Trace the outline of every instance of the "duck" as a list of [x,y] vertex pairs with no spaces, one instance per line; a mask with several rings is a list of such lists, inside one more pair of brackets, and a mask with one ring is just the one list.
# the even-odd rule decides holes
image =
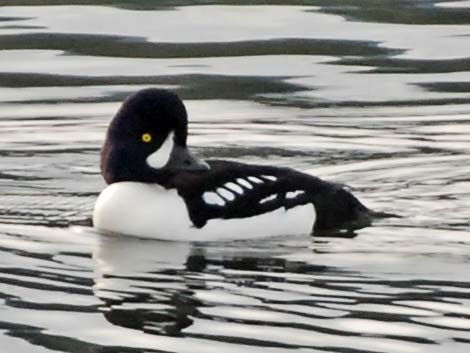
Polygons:
[[251,164],[221,159],[202,160],[193,154],[187,145],[188,133],[188,115],[185,105],[175,92],[157,88],[145,88],[131,95],[125,100],[109,124],[100,157],[101,173],[107,185],[97,199],[93,213],[93,226],[100,232],[163,240],[182,241],[212,241],[293,235],[323,234],[335,230],[347,232],[370,225],[374,213],[357,199],[344,185],[323,180],[315,176],[291,168]]

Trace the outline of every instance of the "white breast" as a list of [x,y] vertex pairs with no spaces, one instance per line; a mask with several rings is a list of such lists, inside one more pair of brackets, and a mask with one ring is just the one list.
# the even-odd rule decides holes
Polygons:
[[149,184],[133,182],[122,182],[110,185],[101,193],[95,205],[93,217],[94,225],[97,229],[110,232],[163,240],[198,241],[240,239],[249,239],[259,237],[276,236],[300,234],[310,234],[315,220],[315,210],[312,204],[301,205],[288,210],[280,208],[268,213],[247,218],[227,219],[210,219],[202,229],[195,228],[189,218],[186,205],[175,189],[167,190],[156,184]]

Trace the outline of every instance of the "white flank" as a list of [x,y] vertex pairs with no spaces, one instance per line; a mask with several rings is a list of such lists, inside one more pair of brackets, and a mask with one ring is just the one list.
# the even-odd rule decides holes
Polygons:
[[160,147],[160,148],[150,155],[146,159],[148,165],[153,168],[158,169],[164,167],[168,163],[174,144],[174,132],[170,132],[164,142]]
[[298,191],[291,192],[287,192],[286,194],[286,198],[288,199],[292,199],[304,193],[304,191],[300,190],[296,190]]
[[269,175],[262,175],[261,177],[266,179],[269,180],[273,181],[277,181],[277,177]]
[[307,235],[311,233],[315,219],[315,210],[312,204],[301,205],[290,209],[280,208],[270,212],[248,218],[224,219],[212,219],[202,228],[195,228],[188,216],[187,208],[183,200],[174,189],[167,190],[155,184],[150,184],[131,182],[120,182],[108,186],[101,194],[96,203],[93,218],[94,226],[99,230],[113,234],[117,233],[153,239],[183,241],[205,241],[239,239],[248,239],[273,236],[294,235]]
[[275,199],[277,198],[277,194],[272,194],[274,195],[271,195],[259,201],[260,204],[262,204]]
[[262,180],[256,177],[252,176],[248,177],[248,179],[249,180],[255,183],[262,184],[263,182]]
[[244,193],[243,189],[238,185],[232,182],[227,182],[229,183],[224,184],[224,186],[236,192],[241,195]]
[[231,201],[233,201],[235,199],[235,195],[231,192],[223,188],[218,188],[217,187],[216,192],[220,195],[225,199]]
[[246,180],[241,178],[237,178],[239,179],[236,179],[237,183],[249,189],[253,189],[253,186]]
[[216,193],[214,192],[205,192],[202,196],[203,199],[206,204],[209,204],[221,206],[225,205],[225,202],[223,198]]

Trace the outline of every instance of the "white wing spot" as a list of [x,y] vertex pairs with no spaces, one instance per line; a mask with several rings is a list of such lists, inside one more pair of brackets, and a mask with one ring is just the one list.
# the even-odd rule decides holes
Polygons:
[[259,201],[260,205],[261,204],[268,202],[277,198],[277,194],[272,194],[274,195],[271,195]]
[[286,198],[288,199],[292,199],[300,195],[305,193],[305,191],[300,190],[296,190],[298,191],[288,192],[286,194]]
[[214,192],[205,192],[202,196],[203,199],[206,204],[210,204],[214,205],[223,206],[225,205],[225,202],[223,198],[216,193]]
[[242,188],[238,185],[232,182],[227,182],[229,183],[224,184],[224,186],[232,190],[241,195],[244,193],[243,188]]
[[271,181],[277,181],[277,177],[269,175],[262,175],[261,177]]
[[248,189],[253,189],[253,186],[246,180],[241,178],[237,178],[239,179],[236,179],[237,183],[247,188]]
[[223,188],[218,188],[217,187],[216,192],[225,199],[231,201],[233,201],[235,199],[235,195],[231,192]]
[[248,179],[249,180],[253,182],[258,184],[262,184],[263,182],[262,180],[258,178],[253,176],[249,176]]

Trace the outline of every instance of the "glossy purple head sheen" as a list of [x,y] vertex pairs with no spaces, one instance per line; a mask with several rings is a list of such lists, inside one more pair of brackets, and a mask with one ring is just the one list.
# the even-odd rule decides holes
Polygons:
[[[191,155],[186,145],[187,135],[187,114],[184,104],[176,94],[166,90],[149,88],[142,90],[127,98],[110,123],[101,153],[101,168],[103,177],[108,184],[123,181],[131,181],[163,183],[176,172],[181,170],[194,171],[207,170],[207,165]],[[150,136],[150,139],[144,140],[143,135]],[[155,160],[160,163],[151,163]]]

